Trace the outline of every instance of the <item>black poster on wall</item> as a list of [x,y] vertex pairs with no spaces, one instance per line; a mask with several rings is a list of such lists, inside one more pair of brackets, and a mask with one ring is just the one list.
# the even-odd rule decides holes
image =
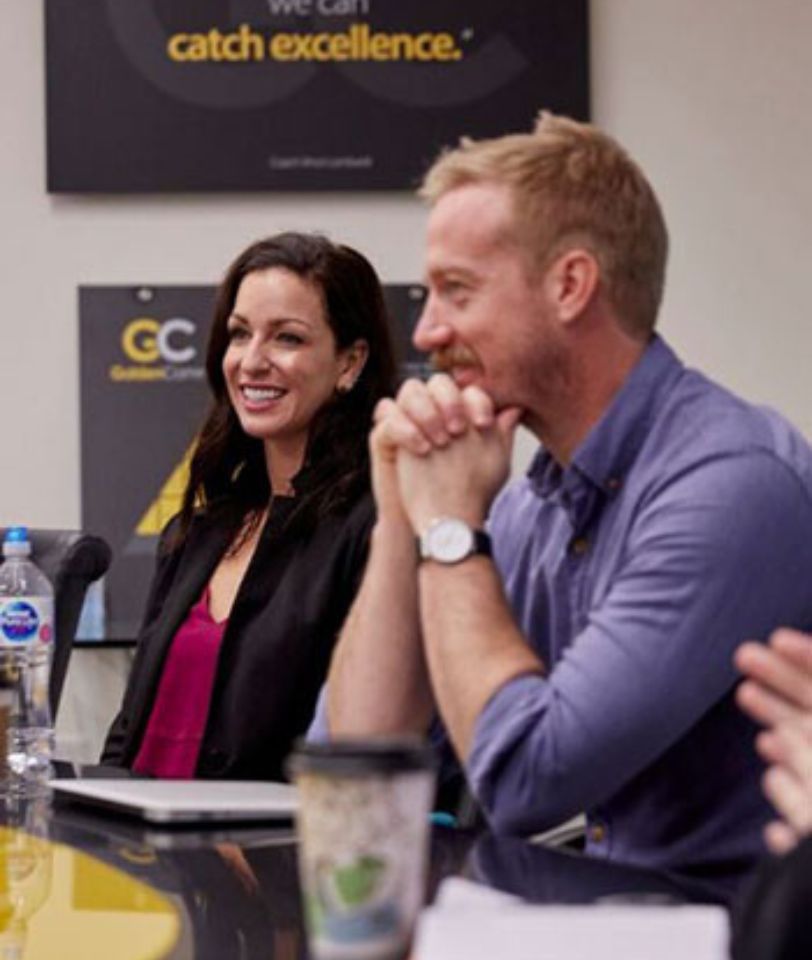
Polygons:
[[[106,639],[133,639],[143,616],[159,533],[180,506],[188,474],[188,456],[207,409],[209,395],[205,377],[205,347],[216,291],[214,286],[86,286],[79,289],[80,336],[82,529],[105,538],[113,550],[113,561],[105,581]],[[425,361],[410,346],[410,335],[422,307],[423,288],[418,285],[386,285],[384,289],[394,328],[402,375],[422,375]]]
[[586,119],[588,112],[588,0],[209,0],[46,0],[48,190],[82,192],[411,189],[439,148],[467,135],[480,137],[528,129],[540,108]]

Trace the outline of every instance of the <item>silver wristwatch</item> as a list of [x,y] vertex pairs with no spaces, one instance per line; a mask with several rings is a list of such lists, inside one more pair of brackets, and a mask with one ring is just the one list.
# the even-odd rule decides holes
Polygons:
[[476,530],[460,519],[451,517],[442,517],[432,521],[428,527],[418,539],[418,549],[421,560],[431,560],[444,564],[456,564],[473,555],[491,556],[491,543],[489,535],[484,530]]

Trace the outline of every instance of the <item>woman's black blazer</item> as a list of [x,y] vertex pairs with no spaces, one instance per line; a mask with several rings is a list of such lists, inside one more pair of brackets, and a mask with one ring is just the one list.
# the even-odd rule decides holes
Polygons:
[[[276,499],[236,597],[223,638],[196,774],[199,778],[284,779],[284,762],[296,737],[306,733],[328,667],[335,640],[354,598],[365,565],[374,513],[372,498],[367,493],[350,508],[309,525],[288,521],[295,500]],[[137,755],[154,700],[165,659],[176,632],[203,591],[231,539],[231,532],[198,516],[181,546],[170,550],[173,523],[165,531],[146,612],[121,710],[110,728],[101,758],[103,764],[130,767]]]

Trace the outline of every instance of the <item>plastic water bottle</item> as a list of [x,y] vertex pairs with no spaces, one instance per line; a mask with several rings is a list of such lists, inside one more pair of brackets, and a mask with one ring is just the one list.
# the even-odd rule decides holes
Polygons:
[[30,558],[31,547],[26,526],[8,528],[2,549],[4,559],[0,571],[0,709],[4,698],[9,703],[6,760],[6,782],[10,792],[27,793],[44,785],[50,777],[54,738],[49,702],[49,682],[53,636],[53,589],[47,578]]

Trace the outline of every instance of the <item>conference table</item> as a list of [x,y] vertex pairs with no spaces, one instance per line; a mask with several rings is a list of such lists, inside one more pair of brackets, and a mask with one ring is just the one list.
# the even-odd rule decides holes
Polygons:
[[[128,819],[45,798],[0,803],[3,822],[14,829],[0,831],[0,852],[10,879],[5,887],[0,877],[0,946],[10,911],[20,913],[33,941],[42,942],[44,919],[35,938],[37,918],[47,904],[61,896],[69,904],[72,920],[59,922],[63,947],[55,957],[91,956],[68,944],[69,932],[81,920],[86,944],[95,938],[94,929],[118,944],[118,949],[100,948],[99,956],[143,958],[164,955],[177,960],[220,960],[252,958],[291,960],[307,957],[297,876],[295,831],[292,824],[160,829]],[[431,865],[426,898],[431,902],[443,878],[457,875],[541,903],[586,904],[597,902],[726,903],[735,896],[743,877],[737,875],[683,876],[626,868],[591,859],[572,851],[555,850],[511,839],[435,825],[432,832]],[[138,954],[136,932],[152,930],[151,952]],[[48,879],[31,881],[37,870]],[[42,949],[19,956],[46,955]],[[68,883],[68,894],[58,888]]]

